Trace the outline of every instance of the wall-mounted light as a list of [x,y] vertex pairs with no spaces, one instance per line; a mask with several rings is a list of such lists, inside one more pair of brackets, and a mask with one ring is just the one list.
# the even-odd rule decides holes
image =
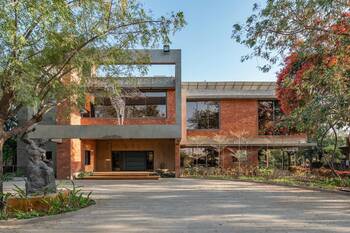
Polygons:
[[163,52],[165,52],[166,53],[170,51],[170,45],[163,45]]

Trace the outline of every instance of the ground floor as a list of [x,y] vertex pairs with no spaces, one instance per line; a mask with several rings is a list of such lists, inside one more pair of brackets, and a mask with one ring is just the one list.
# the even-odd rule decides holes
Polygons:
[[80,172],[141,171],[154,171],[160,169],[166,169],[170,171],[174,171],[178,177],[180,174],[180,167],[184,168],[196,166],[211,167],[219,167],[225,169],[231,168],[240,164],[254,167],[258,166],[259,151],[260,147],[214,146],[192,146],[180,145],[177,139],[125,139],[93,140],[67,139],[57,144],[56,169],[57,178],[64,179],[71,177]]
[[180,167],[180,146],[177,139],[121,139],[99,140],[93,140],[67,139],[57,144],[57,156],[56,167],[58,179],[65,179],[75,175],[75,173],[84,172],[98,172],[121,171],[153,171],[159,169],[167,169],[175,172],[179,177]]
[[[281,145],[275,148],[270,145],[231,145],[191,143],[191,144],[182,143],[179,139],[64,139],[46,143],[42,146],[46,151],[46,155],[47,159],[52,160],[55,170],[57,179],[69,179],[81,172],[110,172],[133,171],[144,171],[153,172],[160,169],[165,169],[175,173],[178,178],[181,172],[181,168],[191,168],[195,167],[228,169],[237,167],[250,169],[258,167],[267,167],[271,166],[285,169],[292,165],[297,165],[299,160],[304,161],[305,159],[297,157],[298,147],[285,146]],[[24,170],[28,161],[27,154],[23,145],[19,144],[17,151],[18,169]]]
[[[13,221],[9,223],[0,222],[0,232],[5,233],[19,232],[42,233],[47,232],[54,233],[77,232],[151,232],[158,233],[162,232],[181,233],[185,232],[202,233],[210,232],[271,233],[291,232],[296,233],[342,233],[349,232],[350,224],[350,214],[349,210],[350,202],[349,196],[326,192],[313,191],[296,188],[285,187],[244,182],[184,179],[162,179],[158,181],[77,181],[77,185],[82,185],[85,191],[93,191],[92,196],[96,201],[96,205],[78,211],[56,216],[45,217],[40,219]],[[5,183],[5,189],[10,190],[9,183]],[[17,184],[21,187],[25,183]]]

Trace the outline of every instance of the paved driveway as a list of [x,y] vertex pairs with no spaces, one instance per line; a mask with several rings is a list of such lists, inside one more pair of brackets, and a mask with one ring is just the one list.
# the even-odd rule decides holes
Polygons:
[[339,195],[325,192],[319,192],[300,189],[241,182],[185,179],[163,179],[159,181],[90,181],[78,182],[84,185],[86,190],[92,190],[97,201],[96,205],[79,211],[57,216],[27,221],[13,221],[9,224],[0,223],[0,232],[12,233],[19,232],[58,232],[62,233],[75,232],[145,232],[149,233],[158,232],[196,232],[200,233],[211,232],[237,232],[262,233],[267,232],[280,233],[285,232],[350,233],[350,196]]

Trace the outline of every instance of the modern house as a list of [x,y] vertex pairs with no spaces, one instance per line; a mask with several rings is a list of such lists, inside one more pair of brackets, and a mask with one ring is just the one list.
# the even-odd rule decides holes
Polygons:
[[[228,168],[234,166],[238,159],[255,167],[258,163],[258,154],[260,149],[265,147],[274,148],[297,148],[310,146],[305,135],[289,133],[285,130],[276,127],[276,123],[281,116],[275,94],[275,83],[271,82],[181,82],[181,50],[175,50],[165,51],[161,50],[147,50],[141,51],[149,55],[150,64],[174,65],[175,75],[171,77],[134,77],[132,86],[121,78],[117,79],[122,89],[136,87],[138,91],[138,96],[124,96],[123,123],[118,120],[120,117],[113,106],[112,99],[99,94],[99,88],[95,87],[91,92],[86,94],[86,103],[84,111],[74,111],[66,114],[63,108],[55,109],[49,113],[30,136],[37,139],[51,139],[46,145],[47,156],[55,162],[57,179],[65,179],[71,177],[74,173],[85,171],[103,172],[114,171],[152,171],[158,169],[168,169],[176,172],[176,176],[180,176],[181,155],[205,154],[213,159],[206,161],[207,165]],[[19,167],[24,166],[26,162],[24,148],[18,144]],[[26,118],[31,114],[27,109],[20,117]]]

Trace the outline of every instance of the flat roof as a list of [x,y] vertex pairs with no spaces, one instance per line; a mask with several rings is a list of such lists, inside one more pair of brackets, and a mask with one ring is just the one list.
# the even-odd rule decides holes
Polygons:
[[210,99],[276,99],[275,91],[276,83],[274,82],[252,82],[233,81],[229,82],[182,82],[182,89],[186,91],[186,95],[188,99],[203,99],[201,98]]
[[182,88],[189,90],[197,89],[218,90],[271,90],[275,90],[276,82],[251,82],[239,81],[209,82],[203,81],[205,82],[182,82]]

